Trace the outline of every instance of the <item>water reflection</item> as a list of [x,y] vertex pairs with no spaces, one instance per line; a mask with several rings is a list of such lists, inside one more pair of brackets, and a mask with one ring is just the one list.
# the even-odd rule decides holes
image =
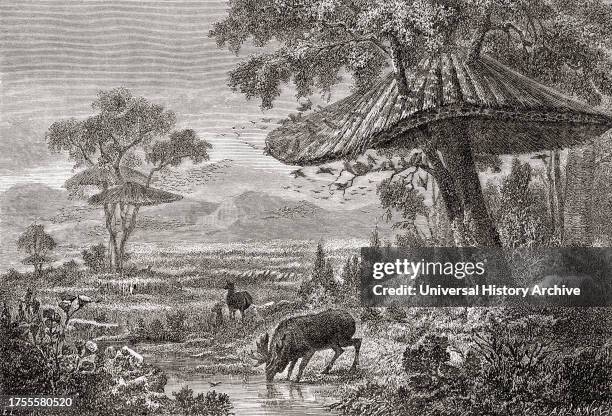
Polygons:
[[263,376],[252,376],[247,378],[226,376],[208,376],[200,374],[182,374],[178,375],[170,375],[165,389],[168,396],[174,391],[178,391],[182,386],[187,385],[197,393],[212,390],[208,381],[214,380],[222,383],[214,387],[214,390],[228,394],[232,401],[236,415],[290,416],[305,415],[329,415],[328,405],[335,400],[330,396],[335,391],[335,386],[324,386],[309,384],[301,384],[283,381],[272,383],[267,383]]
[[209,375],[192,371],[200,362],[197,358],[176,354],[157,354],[149,352],[144,354],[146,361],[162,368],[169,377],[164,392],[172,398],[172,392],[178,392],[183,386],[188,385],[196,394],[201,392],[205,393],[212,390],[228,394],[232,402],[236,416],[277,416],[330,415],[328,405],[335,401],[336,386],[289,382],[284,380],[278,380],[273,383],[266,383],[264,375]]

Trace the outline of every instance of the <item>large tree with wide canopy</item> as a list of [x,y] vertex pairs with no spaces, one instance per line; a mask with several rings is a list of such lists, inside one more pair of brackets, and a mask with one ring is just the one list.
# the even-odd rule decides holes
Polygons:
[[[327,92],[347,71],[352,76],[357,95],[344,103],[346,111],[319,115],[292,127],[318,134],[320,126],[329,127],[329,138],[347,132],[337,125],[358,110],[352,103],[369,94],[397,92],[400,108],[385,115],[411,113],[417,118],[427,106],[421,101],[430,100],[439,111],[448,103],[463,102],[473,105],[470,97],[451,97],[441,94],[449,78],[457,81],[458,88],[450,89],[461,93],[473,90],[481,109],[490,110],[487,95],[501,91],[502,100],[494,95],[494,111],[524,106],[522,116],[544,104],[543,110],[549,114],[565,115],[563,135],[567,140],[544,142],[545,132],[541,131],[538,149],[551,149],[571,145],[570,133],[578,135],[576,143],[597,136],[611,124],[608,117],[559,95],[525,76],[559,88],[592,104],[598,104],[604,94],[612,93],[611,27],[612,7],[601,1],[571,2],[535,0],[403,0],[378,2],[342,0],[241,0],[230,2],[229,17],[215,25],[212,33],[219,43],[238,53],[242,44],[251,40],[258,46],[267,46],[267,52],[249,57],[230,73],[230,85],[250,98],[259,97],[263,108],[271,107],[283,84],[293,82],[299,98],[318,91]],[[474,153],[490,151],[482,140],[479,149],[471,147],[473,129],[460,123],[444,127],[434,124],[415,123],[412,127],[425,135],[425,139],[415,141],[414,130],[409,135],[412,140],[405,141],[406,130],[387,129],[383,141],[404,142],[398,147],[419,146],[424,155],[411,165],[450,174],[433,176],[457,203],[453,209],[445,198],[447,211],[458,209],[456,226],[466,225],[476,245],[499,245],[499,239],[486,211],[474,163]],[[290,148],[281,148],[282,133],[292,135],[288,124],[269,137],[268,147],[273,155],[289,163],[308,164],[350,155],[332,151],[351,149],[338,143],[321,157],[295,159],[294,155],[312,144],[294,136],[288,140]],[[364,108],[369,112],[356,115],[360,124],[378,127],[388,121],[378,117],[383,104],[374,96]],[[513,128],[505,115],[502,125],[490,124],[489,132],[502,127],[511,138]],[[356,131],[354,140],[373,141],[366,131]],[[517,141],[525,144],[530,127],[517,132]],[[442,146],[431,135],[453,137]],[[552,126],[554,117],[533,120]],[[508,145],[506,152],[520,152],[519,147]],[[385,83],[386,73],[392,73],[392,82]],[[514,89],[514,82],[520,82],[519,90]],[[452,73],[463,68],[465,73]],[[505,104],[505,97],[514,97]]]
[[138,213],[141,207],[177,201],[182,196],[151,187],[154,175],[176,166],[189,159],[195,164],[209,159],[208,150],[212,147],[207,141],[198,138],[192,129],[175,130],[177,118],[173,112],[142,97],[133,96],[128,89],[118,88],[107,91],[100,91],[92,106],[97,113],[83,120],[66,119],[55,122],[48,129],[46,137],[49,148],[56,152],[64,152],[75,161],[75,168],[80,171],[66,181],[65,187],[73,191],[81,191],[88,187],[95,187],[99,192],[88,199],[91,204],[101,206],[104,211],[105,225],[109,235],[110,267],[117,272],[121,272],[126,255],[126,245],[136,226]]

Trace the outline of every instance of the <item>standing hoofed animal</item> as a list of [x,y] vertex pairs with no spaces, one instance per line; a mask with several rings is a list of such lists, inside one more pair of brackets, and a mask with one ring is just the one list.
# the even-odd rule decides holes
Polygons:
[[226,298],[227,305],[229,310],[230,319],[234,320],[236,311],[239,309],[242,321],[244,318],[244,311],[250,307],[253,303],[252,296],[248,292],[244,291],[240,292],[236,292],[234,283],[228,281],[224,289],[228,291]]
[[289,380],[297,360],[301,358],[296,382],[299,382],[306,366],[316,351],[328,349],[333,349],[335,354],[323,371],[323,374],[328,374],[337,358],[345,351],[341,347],[354,346],[355,354],[351,370],[355,370],[359,363],[359,354],[361,343],[361,338],[352,338],[356,331],[355,319],[347,311],[331,309],[315,314],[292,317],[281,322],[276,329],[270,342],[267,333],[262,336],[257,343],[257,351],[251,354],[251,357],[258,361],[256,365],[266,364],[266,379],[270,383],[277,373],[282,373],[288,365],[287,380]]

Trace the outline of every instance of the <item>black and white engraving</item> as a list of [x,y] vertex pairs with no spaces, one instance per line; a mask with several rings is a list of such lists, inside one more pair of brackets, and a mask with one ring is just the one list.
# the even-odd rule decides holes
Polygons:
[[6,0],[0,4],[0,413],[20,415],[203,415],[602,416],[612,414],[612,17],[611,0]]

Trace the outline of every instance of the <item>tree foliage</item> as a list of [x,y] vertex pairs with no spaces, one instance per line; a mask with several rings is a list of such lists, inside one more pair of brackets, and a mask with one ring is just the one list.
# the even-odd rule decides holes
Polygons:
[[358,256],[348,256],[344,265],[341,276],[342,280],[343,300],[350,306],[355,306],[359,305],[360,298],[361,278],[361,265]]
[[[396,236],[396,244],[402,247],[445,246],[451,244],[452,237],[450,233],[449,225],[442,206],[439,193],[435,187],[434,181],[427,176],[423,177],[418,175],[416,181],[409,176],[390,177],[383,180],[379,185],[377,190],[387,221],[393,221],[394,214],[399,215],[400,219],[393,222],[393,228],[403,231]],[[431,201],[426,201],[425,194],[429,191]]]
[[483,50],[525,74],[578,95],[593,103],[598,103],[602,93],[612,93],[612,62],[606,49],[612,46],[611,27],[612,7],[601,0],[574,2],[555,0],[394,0],[388,1],[332,0],[233,0],[226,19],[215,24],[211,34],[220,45],[237,54],[243,44],[250,41],[256,46],[270,46],[267,52],[252,56],[237,66],[230,74],[230,86],[250,98],[259,98],[263,108],[270,108],[284,84],[292,82],[299,98],[317,92],[327,93],[348,71],[357,89],[368,87],[390,66],[405,86],[416,63],[425,56],[447,47],[471,47],[476,54]]

